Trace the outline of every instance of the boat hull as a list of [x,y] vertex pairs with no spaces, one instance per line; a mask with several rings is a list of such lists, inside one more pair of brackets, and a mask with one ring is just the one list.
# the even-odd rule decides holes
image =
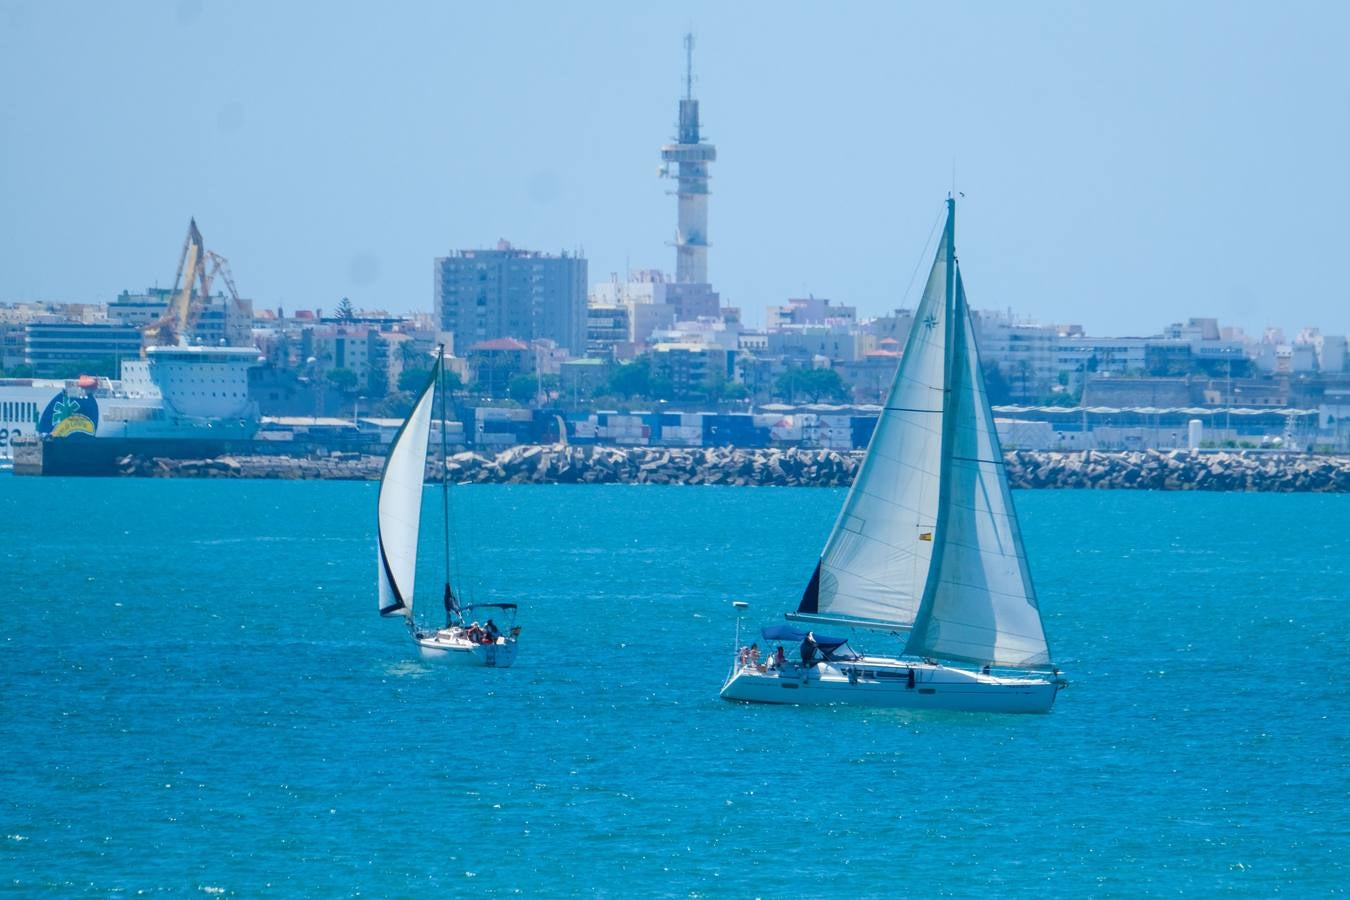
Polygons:
[[462,665],[498,668],[506,668],[512,666],[515,660],[517,649],[515,640],[503,637],[494,644],[475,643],[459,637],[439,632],[434,634],[415,636],[414,640],[424,658]]
[[843,704],[876,707],[979,712],[1044,713],[1052,707],[1060,685],[1057,679],[1037,677],[1006,677],[930,664],[864,658],[844,663],[818,663],[810,668],[788,664],[781,671],[746,665],[735,670],[722,689],[721,698],[735,701],[800,705]]

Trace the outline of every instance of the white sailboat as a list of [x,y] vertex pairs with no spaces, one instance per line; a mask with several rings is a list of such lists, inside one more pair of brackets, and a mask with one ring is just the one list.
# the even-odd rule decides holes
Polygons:
[[[445,577],[443,599],[446,621],[444,629],[422,627],[414,616],[415,579],[425,473],[432,412],[443,371],[443,347],[438,349],[434,366],[409,415],[392,442],[381,478],[378,502],[377,578],[380,615],[404,617],[412,637],[424,656],[468,664],[502,668],[511,666],[515,659],[519,629],[514,623],[517,606],[512,603],[477,603],[462,607],[451,585],[448,479],[441,477],[441,502],[445,541]],[[445,391],[441,384],[441,422],[445,422]],[[445,457],[445,427],[441,427],[442,461]],[[473,619],[482,615],[482,624]]]
[[[974,332],[954,248],[955,200],[949,197],[946,226],[896,376],[865,457],[796,612],[786,614],[793,623],[765,627],[762,637],[771,642],[803,642],[783,659],[764,663],[740,653],[720,694],[724,699],[776,703],[839,703],[908,708],[1008,712],[1048,712],[1064,682],[1053,667],[1008,485],[1001,451],[981,372]],[[895,655],[872,655],[853,650],[848,638],[815,636],[816,627],[867,633],[866,642],[897,644]]]

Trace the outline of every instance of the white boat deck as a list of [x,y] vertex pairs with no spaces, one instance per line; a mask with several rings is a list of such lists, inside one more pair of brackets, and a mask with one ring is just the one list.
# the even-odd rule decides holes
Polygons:
[[1046,712],[1050,708],[1061,684],[1054,676],[996,674],[944,666],[937,662],[866,656],[853,659],[819,662],[809,666],[787,661],[781,669],[769,665],[739,664],[721,691],[722,698],[750,702],[806,704],[846,703],[855,705],[900,708],[1000,712]]

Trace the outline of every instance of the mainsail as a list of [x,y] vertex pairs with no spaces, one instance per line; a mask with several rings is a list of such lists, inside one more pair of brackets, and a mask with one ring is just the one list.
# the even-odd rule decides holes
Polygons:
[[1050,666],[1050,657],[1012,503],[990,404],[985,391],[974,330],[954,251],[954,201],[949,200],[948,219],[895,379],[865,457],[797,612],[847,623],[910,630],[906,654],[968,663],[1030,668]]
[[1001,450],[982,377],[973,326],[958,269],[956,276],[953,332],[952,385],[947,416],[950,448],[943,453],[944,498],[935,539],[930,582],[906,649],[910,655],[1013,667],[1049,667],[1050,657],[1009,489]]
[[912,625],[927,581],[938,504],[945,364],[948,336],[945,303],[950,234],[945,229],[899,366],[864,459],[824,549],[818,566],[797,611],[836,619],[904,628]]
[[413,410],[393,440],[382,475],[378,500],[378,566],[379,610],[382,615],[411,615],[413,599],[420,518],[430,424],[436,384],[442,362],[438,355],[427,382],[417,397]]

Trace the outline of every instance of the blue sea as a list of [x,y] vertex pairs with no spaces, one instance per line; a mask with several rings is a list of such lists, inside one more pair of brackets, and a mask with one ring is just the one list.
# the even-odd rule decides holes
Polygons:
[[[513,670],[454,668],[417,659],[401,623],[376,616],[373,483],[36,479],[0,478],[0,891],[18,895],[597,896],[601,897],[1314,895],[1344,893],[1350,869],[1350,665],[1345,648],[1350,577],[1350,496],[1018,491],[1015,495],[1053,651],[1071,683],[1048,715],[1020,716],[737,705],[717,698],[734,646],[732,599],[750,602],[747,624],[771,621],[796,602],[844,495],[842,490],[624,486],[467,486],[454,490],[456,571],[473,599],[520,602],[521,654]],[[426,527],[420,590],[437,607],[443,535]]]

